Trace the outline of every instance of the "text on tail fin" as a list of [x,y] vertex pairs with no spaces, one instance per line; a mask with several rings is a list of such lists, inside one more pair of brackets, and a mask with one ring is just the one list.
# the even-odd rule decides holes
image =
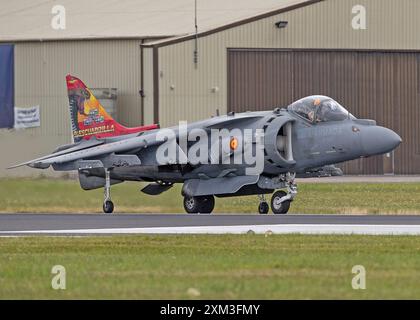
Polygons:
[[87,140],[94,136],[97,138],[102,138],[134,133],[158,128],[158,125],[153,125],[134,128],[127,128],[121,125],[110,116],[85,84],[79,79],[68,74],[66,77],[72,126],[73,137],[75,142],[85,139]]

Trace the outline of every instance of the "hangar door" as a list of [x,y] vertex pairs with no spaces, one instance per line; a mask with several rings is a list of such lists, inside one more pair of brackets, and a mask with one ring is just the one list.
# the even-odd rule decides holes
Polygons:
[[420,52],[375,52],[353,51],[304,51],[228,49],[228,110],[238,112],[258,110],[269,110],[279,106],[285,106],[302,97],[315,94],[327,95],[337,100],[358,118],[376,119],[377,123],[395,130],[403,139],[402,145],[392,154],[357,160],[341,165],[347,174],[420,174]]

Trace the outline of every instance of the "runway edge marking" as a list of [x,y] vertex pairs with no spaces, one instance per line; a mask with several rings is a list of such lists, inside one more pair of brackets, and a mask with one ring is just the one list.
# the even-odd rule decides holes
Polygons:
[[244,234],[251,232],[258,234],[272,233],[275,234],[350,234],[373,235],[420,235],[420,225],[371,225],[349,224],[345,225],[339,224],[277,224],[275,225],[251,225],[229,226],[194,226],[172,227],[156,227],[134,228],[114,228],[82,229],[50,230],[34,230],[0,231],[0,235],[28,235],[32,234],[41,235],[61,234],[61,235],[84,234],[159,234]]

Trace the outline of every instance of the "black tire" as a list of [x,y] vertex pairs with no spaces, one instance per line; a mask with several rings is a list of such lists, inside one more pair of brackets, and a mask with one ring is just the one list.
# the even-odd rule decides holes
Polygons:
[[215,201],[214,196],[211,195],[209,196],[200,197],[199,204],[199,213],[206,214],[210,214],[213,210],[215,205]]
[[283,191],[277,191],[272,195],[271,202],[271,208],[274,214],[286,214],[289,210],[291,202],[290,200],[285,201],[279,205],[278,200],[287,195],[287,193]]
[[214,196],[210,195],[211,196],[199,196],[193,197],[185,196],[183,202],[185,211],[190,214],[195,214],[200,213],[205,214],[209,214],[213,211],[215,204]]
[[114,209],[114,205],[112,201],[106,201],[103,205],[103,212],[107,214],[109,214],[113,213]]
[[185,211],[189,214],[197,214],[199,211],[199,202],[198,197],[193,197],[185,196],[183,202],[184,207]]
[[258,205],[258,210],[259,214],[268,214],[269,210],[269,206],[267,202],[263,201],[265,202],[260,202],[259,207]]

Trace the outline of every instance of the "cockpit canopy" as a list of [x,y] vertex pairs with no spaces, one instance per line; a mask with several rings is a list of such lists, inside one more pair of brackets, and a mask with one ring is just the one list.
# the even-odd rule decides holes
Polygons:
[[355,117],[349,113],[346,109],[337,102],[331,98],[324,96],[317,95],[303,98],[291,104],[288,108],[288,110],[293,112],[307,120],[313,123],[327,122],[334,121],[342,121],[348,119],[355,119]]

